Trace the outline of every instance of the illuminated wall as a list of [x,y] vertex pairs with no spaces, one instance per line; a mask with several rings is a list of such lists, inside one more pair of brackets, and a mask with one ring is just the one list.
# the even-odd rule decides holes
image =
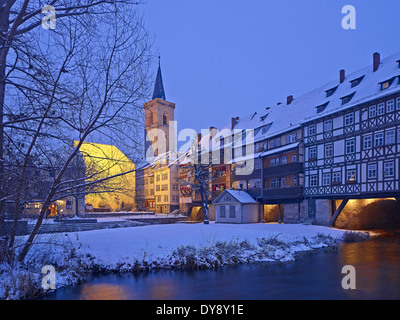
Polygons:
[[[115,212],[122,211],[132,211],[135,207],[135,172],[115,177],[115,176],[135,169],[135,164],[128,158],[115,146],[86,142],[81,145],[80,151],[84,160],[86,168],[86,183],[98,182],[85,188],[87,193],[85,200],[87,204],[92,204],[94,208],[101,209],[105,211],[110,210]],[[113,177],[104,181],[101,180],[108,177]]]

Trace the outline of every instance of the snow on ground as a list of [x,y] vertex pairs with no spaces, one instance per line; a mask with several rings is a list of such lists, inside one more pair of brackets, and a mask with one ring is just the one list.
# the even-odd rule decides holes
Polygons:
[[234,225],[209,223],[209,225],[199,224],[183,224],[157,225],[142,227],[118,229],[110,229],[82,232],[78,233],[79,241],[82,245],[80,250],[91,255],[99,265],[115,265],[119,263],[130,262],[134,259],[140,260],[145,257],[149,260],[155,260],[168,257],[176,249],[180,246],[192,245],[196,247],[208,247],[213,245],[216,241],[247,240],[252,243],[256,243],[257,238],[270,238],[279,235],[279,239],[288,242],[292,242],[314,237],[320,234],[339,239],[343,236],[344,231],[321,226],[304,225],[264,224]]
[[[12,266],[4,263],[0,265],[0,299],[17,299],[30,297],[41,292],[43,274],[41,270],[44,265],[56,266],[57,288],[75,285],[86,278],[88,274],[97,270],[119,272],[143,271],[155,268],[193,268],[197,269],[210,268],[239,263],[261,262],[294,262],[296,253],[325,248],[334,248],[337,241],[342,239],[346,231],[320,226],[307,225],[263,224],[235,225],[210,223],[210,225],[180,223],[165,225],[154,225],[139,227],[108,229],[71,233],[42,234],[38,236],[23,266]],[[25,236],[17,239],[21,244],[27,240]]]

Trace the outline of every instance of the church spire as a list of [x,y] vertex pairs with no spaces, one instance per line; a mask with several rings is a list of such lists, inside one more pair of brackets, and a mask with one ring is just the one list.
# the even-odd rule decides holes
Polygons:
[[159,56],[159,66],[156,79],[155,84],[153,95],[153,99],[160,98],[158,99],[166,100],[166,98],[163,83],[161,71],[161,64],[160,60],[161,58]]

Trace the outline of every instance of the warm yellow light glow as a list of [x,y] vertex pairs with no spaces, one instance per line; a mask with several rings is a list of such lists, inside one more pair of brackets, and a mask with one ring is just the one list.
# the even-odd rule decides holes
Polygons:
[[[135,169],[135,164],[128,158],[115,146],[86,142],[81,145],[80,151],[83,157],[85,163],[86,169],[87,182],[100,180],[105,178],[112,177],[110,179],[97,183],[95,187],[91,189],[85,199],[86,203],[90,203],[96,208],[110,209],[115,212],[123,210],[130,211],[135,207],[134,199],[135,195],[135,172],[130,172],[131,171]],[[130,173],[123,175],[119,175],[126,172]],[[113,177],[117,175],[121,176]]]

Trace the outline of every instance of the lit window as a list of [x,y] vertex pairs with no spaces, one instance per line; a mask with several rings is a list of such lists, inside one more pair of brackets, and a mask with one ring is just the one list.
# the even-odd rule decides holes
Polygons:
[[348,170],[346,174],[346,181],[349,182],[356,182],[356,170]]

